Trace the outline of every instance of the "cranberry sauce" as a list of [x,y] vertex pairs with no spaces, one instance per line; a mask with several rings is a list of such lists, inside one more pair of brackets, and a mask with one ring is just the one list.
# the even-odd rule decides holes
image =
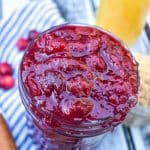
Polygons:
[[107,119],[109,120],[102,126],[115,124],[115,126],[123,121],[130,108],[134,106],[137,102],[138,82],[137,64],[127,49],[115,38],[109,34],[99,29],[84,26],[84,27],[76,25],[66,25],[54,28],[43,33],[31,43],[23,59],[21,66],[21,78],[26,91],[29,97],[31,98],[28,103],[33,114],[47,126],[51,127],[51,118],[52,114],[71,123],[78,121],[93,121]]

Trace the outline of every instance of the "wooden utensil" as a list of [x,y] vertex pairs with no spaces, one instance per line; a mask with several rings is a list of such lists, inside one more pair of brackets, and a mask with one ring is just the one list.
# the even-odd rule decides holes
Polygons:
[[0,150],[17,150],[17,149],[11,134],[6,123],[4,118],[0,112]]

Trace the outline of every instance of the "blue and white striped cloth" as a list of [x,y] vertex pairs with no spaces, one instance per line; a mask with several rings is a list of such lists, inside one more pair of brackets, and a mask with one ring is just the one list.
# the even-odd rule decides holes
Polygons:
[[57,7],[53,1],[49,0],[47,1],[39,1],[41,2],[33,1],[28,3],[24,5],[20,4],[21,7],[16,10],[15,11],[11,16],[3,21],[0,25],[0,62],[7,62],[11,64],[14,70],[13,75],[15,79],[15,87],[9,90],[5,90],[0,89],[0,109],[2,112],[6,120],[11,131],[18,148],[18,150],[34,150],[36,149],[29,135],[28,134],[26,123],[25,111],[20,98],[19,96],[18,87],[18,81],[17,77],[19,64],[23,55],[23,52],[19,52],[16,46],[16,42],[19,37],[24,37],[26,38],[30,30],[35,29],[41,32],[55,25],[60,24],[64,22],[64,20],[59,13]]

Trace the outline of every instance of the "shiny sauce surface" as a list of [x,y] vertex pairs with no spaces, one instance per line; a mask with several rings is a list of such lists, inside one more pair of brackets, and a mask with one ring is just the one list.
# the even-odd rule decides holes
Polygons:
[[118,124],[123,121],[130,108],[136,104],[137,100],[138,83],[137,64],[126,48],[117,40],[110,35],[98,29],[90,27],[74,26],[63,26],[52,30],[46,31],[33,41],[29,47],[23,59],[21,66],[21,77],[25,88],[28,94],[32,98],[29,101],[32,113],[45,123],[50,126],[49,122],[51,114],[53,114],[71,122],[79,121],[89,121],[108,118],[112,118],[110,123],[117,122]]

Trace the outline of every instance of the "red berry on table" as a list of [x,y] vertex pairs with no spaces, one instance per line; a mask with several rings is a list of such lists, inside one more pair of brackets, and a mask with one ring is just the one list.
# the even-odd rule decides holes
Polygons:
[[12,73],[12,69],[11,65],[5,62],[1,62],[3,63],[0,63],[0,75],[12,74],[10,73]]
[[35,30],[31,30],[28,35],[28,41],[30,41],[34,39],[35,37],[39,35],[39,32]]
[[19,38],[16,44],[19,50],[25,50],[28,45],[28,40],[27,40],[23,38]]
[[0,87],[4,89],[9,89],[13,87],[15,82],[14,81],[13,77],[10,75],[3,75],[5,76],[1,76],[0,79]]

